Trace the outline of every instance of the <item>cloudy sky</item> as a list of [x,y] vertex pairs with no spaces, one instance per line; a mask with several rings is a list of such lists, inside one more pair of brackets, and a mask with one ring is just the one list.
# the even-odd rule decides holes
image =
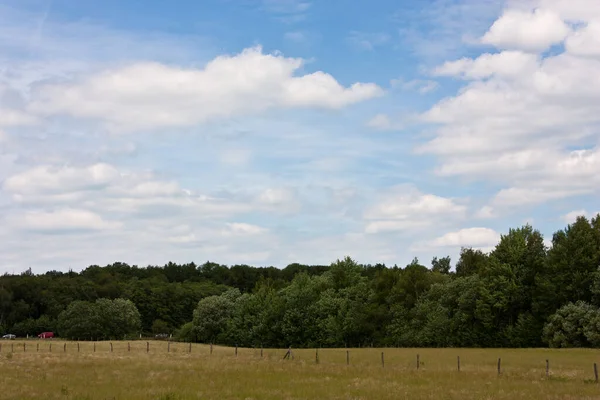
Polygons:
[[210,260],[227,264],[242,263],[282,267],[292,262],[327,264],[348,254],[362,263],[408,264],[415,255],[428,266],[432,257],[450,255],[455,263],[461,246],[489,249],[507,229],[529,223],[549,237],[579,215],[600,212],[600,2],[593,0],[404,0],[189,0],[124,2],[119,0],[0,0],[0,272],[65,270],[120,261],[141,265]]

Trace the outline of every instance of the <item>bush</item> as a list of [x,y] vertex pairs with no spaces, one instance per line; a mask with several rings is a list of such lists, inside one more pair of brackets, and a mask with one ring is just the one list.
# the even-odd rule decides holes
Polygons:
[[184,342],[196,342],[196,336],[193,328],[193,324],[192,322],[188,322],[180,327],[180,329],[175,333],[176,340]]
[[600,345],[600,309],[592,305],[582,301],[575,303],[569,303],[556,311],[549,319],[543,330],[543,337],[545,342],[551,347],[565,348],[572,347],[591,347]]

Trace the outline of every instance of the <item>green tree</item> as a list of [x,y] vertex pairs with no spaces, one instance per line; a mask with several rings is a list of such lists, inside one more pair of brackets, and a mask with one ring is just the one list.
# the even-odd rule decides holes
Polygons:
[[209,296],[199,301],[198,305],[193,313],[193,321],[194,333],[200,342],[213,342],[218,343],[224,341],[224,334],[226,330],[228,322],[232,315],[234,310],[235,301],[241,294],[238,289],[232,289],[219,296]]
[[550,317],[543,330],[543,337],[545,342],[551,347],[567,348],[572,347],[588,347],[600,345],[600,309],[592,305],[581,301],[574,303],[570,302],[562,307],[554,314]]

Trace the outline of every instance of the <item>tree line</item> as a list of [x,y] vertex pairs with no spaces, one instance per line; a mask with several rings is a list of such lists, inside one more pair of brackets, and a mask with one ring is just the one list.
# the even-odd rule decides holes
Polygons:
[[119,263],[103,267],[92,266],[78,273],[52,271],[37,276],[30,272],[0,277],[0,330],[21,335],[56,329],[59,335],[72,338],[120,338],[129,334],[169,333],[181,340],[241,346],[297,347],[386,346],[443,347],[600,347],[600,214],[591,219],[580,217],[573,223],[553,234],[550,248],[546,247],[542,234],[529,225],[509,230],[489,254],[472,248],[463,248],[453,269],[449,257],[434,258],[427,267],[416,258],[405,267],[359,264],[348,256],[327,266],[289,265],[285,268],[256,268],[246,265],[226,266],[214,263],[140,267]]

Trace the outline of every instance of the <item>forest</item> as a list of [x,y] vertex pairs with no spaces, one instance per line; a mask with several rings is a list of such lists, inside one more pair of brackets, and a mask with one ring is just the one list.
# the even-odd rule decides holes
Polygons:
[[37,275],[28,270],[18,275],[0,276],[0,333],[11,333],[22,337],[52,330],[64,338],[80,340],[112,339],[167,334],[178,340],[252,347],[351,347],[376,346],[433,347],[600,347],[600,214],[591,219],[582,216],[552,236],[550,246],[546,248],[543,235],[530,225],[509,230],[490,253],[463,247],[453,268],[449,257],[434,258],[425,266],[416,258],[406,266],[362,265],[347,256],[328,265],[291,264],[284,268],[221,265],[213,262],[141,267],[118,263],[102,267],[94,265],[79,272],[51,271]]

